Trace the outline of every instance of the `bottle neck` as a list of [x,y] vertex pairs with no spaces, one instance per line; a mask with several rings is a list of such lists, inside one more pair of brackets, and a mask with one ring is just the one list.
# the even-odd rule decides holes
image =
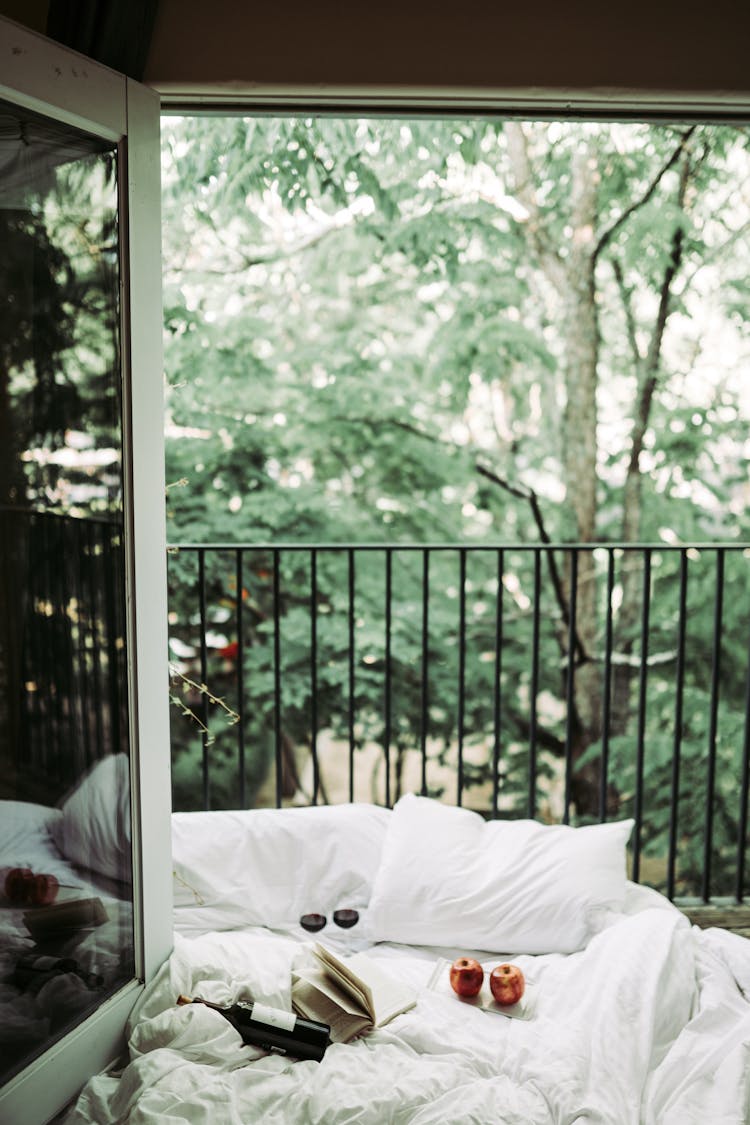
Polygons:
[[181,1006],[189,1004],[202,1004],[214,1010],[224,1013],[227,1009],[220,1005],[206,1000],[200,997],[195,997],[191,998],[181,994],[177,999],[177,1004]]

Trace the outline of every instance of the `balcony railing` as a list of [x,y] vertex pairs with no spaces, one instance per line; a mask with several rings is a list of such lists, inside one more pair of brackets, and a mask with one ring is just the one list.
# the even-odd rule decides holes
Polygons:
[[100,516],[82,517],[3,506],[0,510],[0,766],[5,793],[40,803],[55,802],[98,758],[127,748],[129,719],[127,681],[125,554],[122,520]]
[[677,899],[705,901],[745,900],[750,742],[750,547],[744,544],[646,545],[179,545],[169,548],[174,808],[240,807],[359,800],[391,804],[407,789],[478,809],[488,816],[531,817],[574,824],[632,816],[631,875]]

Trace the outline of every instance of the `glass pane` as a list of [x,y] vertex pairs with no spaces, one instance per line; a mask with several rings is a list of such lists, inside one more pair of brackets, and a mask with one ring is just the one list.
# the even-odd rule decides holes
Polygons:
[[0,102],[0,1014],[0,1083],[24,1066],[134,975],[126,638],[117,166],[115,146]]

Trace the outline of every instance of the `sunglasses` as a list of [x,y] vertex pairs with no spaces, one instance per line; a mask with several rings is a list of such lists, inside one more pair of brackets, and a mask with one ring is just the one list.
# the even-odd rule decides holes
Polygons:
[[[357,910],[351,909],[340,909],[334,911],[332,917],[334,923],[338,926],[345,929],[353,927],[359,921],[359,914]],[[307,931],[313,933],[318,932],[326,926],[327,920],[325,915],[317,913],[309,913],[301,916],[300,925]]]

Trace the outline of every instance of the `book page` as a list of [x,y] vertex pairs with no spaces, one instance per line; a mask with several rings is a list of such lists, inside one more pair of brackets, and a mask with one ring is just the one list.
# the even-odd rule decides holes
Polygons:
[[367,986],[372,998],[375,1026],[382,1026],[400,1014],[415,1006],[417,998],[416,993],[411,987],[393,978],[369,957],[365,954],[359,952],[349,959],[349,967]]
[[372,1026],[372,1021],[347,994],[321,971],[312,969],[305,971],[305,975],[293,975],[292,1004],[298,1015],[327,1023],[331,1029],[331,1038],[333,1042],[347,1042],[361,1032]]
[[334,978],[349,995],[350,999],[354,999],[368,1015],[375,1024],[375,1010],[372,993],[367,984],[351,971],[347,964],[339,959],[329,950],[316,942],[313,952],[320,962],[324,971]]
[[323,946],[317,944],[314,951],[326,971],[338,979],[345,990],[350,991],[358,999],[363,997],[363,1005],[370,1015],[374,1026],[382,1026],[416,1004],[416,994],[413,989],[393,979],[365,954],[359,953],[343,962]]

